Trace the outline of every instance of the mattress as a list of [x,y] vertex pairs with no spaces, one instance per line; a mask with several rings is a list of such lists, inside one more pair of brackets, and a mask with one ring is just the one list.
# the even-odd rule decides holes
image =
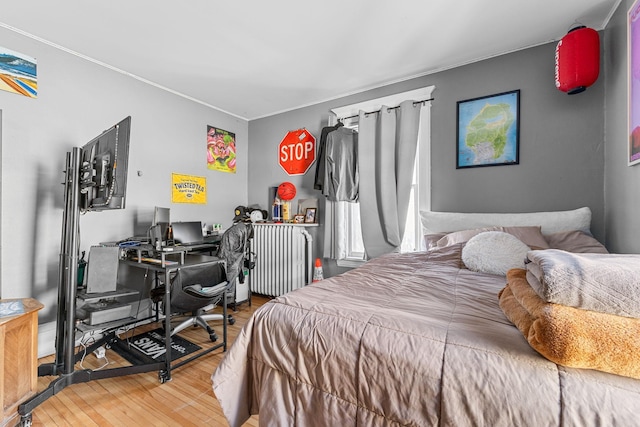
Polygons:
[[245,326],[212,376],[213,389],[231,426],[239,426],[253,414],[259,414],[260,426],[539,426],[640,425],[634,409],[640,401],[640,381],[599,371],[564,367],[547,360],[532,349],[519,331],[504,315],[498,304],[498,293],[505,285],[505,277],[467,270],[461,260],[462,243],[427,252],[384,255],[359,268],[278,297],[258,309]]

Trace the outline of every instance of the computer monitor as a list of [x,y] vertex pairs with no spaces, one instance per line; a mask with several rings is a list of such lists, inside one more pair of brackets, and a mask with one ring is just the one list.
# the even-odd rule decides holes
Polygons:
[[151,242],[153,243],[159,240],[159,241],[163,242],[167,240],[168,229],[170,222],[170,208],[158,207],[157,205],[154,209],[154,213],[152,225],[149,230],[149,237]]
[[79,206],[82,211],[98,211],[112,209],[123,209],[125,205],[125,199],[127,180],[131,117],[129,116],[118,123],[84,145],[81,150],[80,179],[80,191]]
[[200,221],[188,221],[186,222],[178,222],[172,223],[173,240],[176,245],[186,245],[198,243],[203,243],[202,224]]
[[153,221],[152,225],[165,224],[169,224],[170,222],[170,208],[160,207],[156,206],[154,209],[154,214]]

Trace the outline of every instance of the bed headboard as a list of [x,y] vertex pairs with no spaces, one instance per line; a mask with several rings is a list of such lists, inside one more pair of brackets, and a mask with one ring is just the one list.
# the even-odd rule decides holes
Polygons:
[[519,213],[467,213],[445,212],[421,211],[421,218],[424,234],[446,233],[476,228],[496,226],[541,226],[541,232],[546,235],[563,231],[581,230],[590,233],[591,211],[587,206],[573,210],[549,212]]

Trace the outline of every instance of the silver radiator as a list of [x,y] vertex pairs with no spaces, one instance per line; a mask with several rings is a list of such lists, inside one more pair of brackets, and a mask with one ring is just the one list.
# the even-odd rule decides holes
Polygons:
[[311,282],[313,272],[312,247],[312,237],[303,226],[288,224],[254,224],[253,252],[255,252],[255,268],[251,271],[252,279],[251,284],[252,292],[269,296],[279,296],[295,289],[300,288]]

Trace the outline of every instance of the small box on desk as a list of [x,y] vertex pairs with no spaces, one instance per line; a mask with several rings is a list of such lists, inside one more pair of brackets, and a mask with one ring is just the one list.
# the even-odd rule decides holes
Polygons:
[[95,325],[112,321],[124,319],[131,316],[131,305],[127,303],[110,303],[106,304],[102,303],[90,303],[84,305],[78,309],[78,318],[83,320],[87,325]]

